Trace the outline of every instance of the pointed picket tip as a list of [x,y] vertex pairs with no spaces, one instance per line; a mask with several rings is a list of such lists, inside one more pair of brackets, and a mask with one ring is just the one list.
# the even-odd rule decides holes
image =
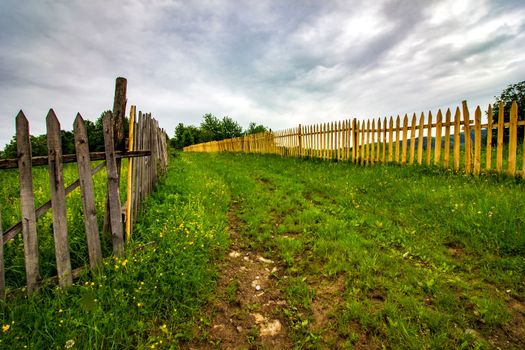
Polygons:
[[437,119],[440,120],[442,119],[442,113],[441,109],[438,109],[437,115]]
[[461,113],[459,106],[457,107],[456,108],[455,114],[457,115],[460,115]]
[[28,121],[23,111],[21,110],[20,110],[17,115],[15,119],[16,119],[16,123],[19,124],[19,123],[28,124]]
[[481,115],[481,109],[479,105],[478,105],[476,109],[475,108],[475,113]]
[[77,113],[77,114],[74,121],[75,125],[77,123],[83,123],[85,122],[83,118],[80,113]]
[[423,122],[424,118],[424,112],[421,112],[420,118],[420,122]]
[[372,120],[372,128],[375,128],[375,120],[376,119]]
[[53,109],[50,109],[46,117],[46,123],[48,127],[54,126],[60,128],[60,124],[56,115]]
[[514,101],[512,101],[511,107],[510,111],[512,112],[510,113],[517,113],[518,107],[517,103],[514,99]]

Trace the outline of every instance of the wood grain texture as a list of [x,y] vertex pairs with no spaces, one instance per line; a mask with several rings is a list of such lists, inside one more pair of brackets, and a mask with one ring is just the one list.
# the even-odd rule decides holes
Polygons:
[[16,117],[16,137],[20,183],[20,202],[22,230],[24,245],[24,257],[25,261],[27,289],[29,294],[36,290],[40,277],[39,273],[38,250],[38,242],[36,226],[36,218],[34,200],[31,157],[31,148],[29,136],[29,125],[27,119],[21,110]]
[[65,194],[63,171],[61,160],[62,158],[62,149],[60,131],[60,124],[52,108],[46,117],[47,133],[48,158],[49,164],[48,169],[49,173],[51,200],[52,205],[53,229],[57,274],[60,288],[65,288],[72,285],[71,264],[68,239]]
[[112,112],[105,112],[103,118],[104,138],[106,157],[106,161],[108,185],[109,215],[112,242],[113,244],[113,252],[115,256],[122,256],[124,252],[123,232],[122,227],[122,221],[120,212],[121,208],[119,189],[119,180],[117,168],[115,152],[113,142],[113,127]]
[[97,269],[102,261],[102,255],[96,211],[95,200],[95,195],[90,158],[89,157],[89,142],[85,123],[81,115],[77,114],[74,123],[74,130],[75,146],[77,158],[77,164],[84,218],[84,221],[90,266],[93,270]]

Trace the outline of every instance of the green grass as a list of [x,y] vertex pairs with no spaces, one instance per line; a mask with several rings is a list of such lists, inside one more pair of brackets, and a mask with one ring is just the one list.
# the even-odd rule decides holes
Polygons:
[[[66,197],[69,242],[72,266],[74,268],[89,264],[82,209],[80,189],[78,187]],[[2,213],[2,226],[4,231],[20,221],[19,186],[19,175],[17,169],[0,171],[1,176],[0,193],[0,209]],[[52,224],[52,211],[50,210],[37,220],[37,233],[39,245],[39,260],[41,276],[44,278],[56,275],[56,268]],[[15,238],[7,242],[5,249],[6,271],[6,285],[11,288],[21,287],[25,285],[23,242],[21,232]],[[50,199],[49,176],[47,166],[33,167],[33,185],[35,200],[35,209]],[[105,168],[93,177],[94,183],[96,211],[100,230],[102,230],[104,216],[107,181]],[[67,186],[78,178],[77,164],[64,164],[64,180]],[[122,175],[120,187],[121,200],[123,204],[126,199],[127,163],[124,159],[122,167]],[[102,247],[104,256],[110,256],[112,252],[110,238],[102,235]],[[96,161],[93,166],[99,165]]]
[[[239,233],[244,241],[267,257],[280,262],[282,270],[274,276],[287,302],[284,311],[295,348],[341,348],[448,349],[523,348],[523,309],[510,307],[523,305],[525,294],[525,186],[522,181],[499,176],[472,177],[430,167],[383,165],[361,167],[346,163],[239,154],[189,154],[173,159],[166,178],[146,204],[146,209],[139,219],[132,244],[127,247],[125,260],[106,259],[103,272],[93,277],[87,272],[67,291],[48,287],[30,298],[18,297],[0,305],[0,323],[12,327],[0,335],[0,348],[63,348],[69,339],[79,348],[171,348],[198,335],[205,336],[209,322],[203,307],[214,293],[218,272],[215,262],[223,256],[228,244],[226,231],[228,210],[233,210],[240,220]],[[227,288],[226,298],[234,299],[238,285],[235,280]],[[321,324],[318,319],[319,309],[326,310]],[[140,249],[135,248],[152,241],[157,243]]]
[[[490,339],[506,339],[514,316],[509,304],[525,297],[525,208],[524,185],[520,181],[499,176],[476,178],[434,168],[389,166],[357,167],[347,163],[336,163],[265,156],[234,154],[192,154],[184,156],[207,165],[210,173],[220,173],[239,205],[238,216],[244,221],[242,232],[254,248],[279,256],[286,267],[288,278],[279,280],[288,298],[287,314],[292,327],[294,340],[298,347],[350,347],[363,336],[369,344],[391,348],[451,348],[491,348]],[[321,329],[315,327],[313,308],[320,301],[326,285],[339,285],[326,326]],[[519,348],[525,341],[521,340],[502,344]]]
[[195,330],[200,324],[195,314],[214,291],[217,271],[212,261],[222,255],[227,243],[225,231],[226,214],[230,197],[226,187],[220,178],[207,173],[206,166],[193,163],[190,159],[172,161],[167,175],[145,205],[146,209],[139,218],[132,241],[126,248],[126,256],[122,259],[105,258],[102,272],[94,275],[87,272],[70,288],[64,291],[52,286],[47,286],[31,297],[19,296],[0,303],[0,322],[3,327],[11,326],[5,331],[0,330],[0,348],[23,348],[38,349],[63,348],[68,344],[75,343],[75,348],[92,349],[151,348],[170,348],[181,339],[191,338]]

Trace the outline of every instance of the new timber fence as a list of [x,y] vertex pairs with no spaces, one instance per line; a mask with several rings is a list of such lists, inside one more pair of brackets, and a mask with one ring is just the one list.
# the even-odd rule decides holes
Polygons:
[[[325,160],[349,161],[362,165],[378,163],[418,164],[435,165],[477,175],[484,171],[489,172],[506,173],[511,176],[521,175],[525,179],[525,140],[518,140],[518,128],[524,128],[525,120],[518,120],[518,104],[514,101],[507,112],[500,103],[497,121],[493,120],[492,106],[488,106],[487,117],[483,119],[481,107],[476,108],[472,120],[465,100],[461,107],[457,107],[454,114],[449,109],[443,114],[439,109],[435,119],[430,111],[426,116],[423,112],[418,119],[415,113],[409,122],[408,114],[403,117],[363,120],[353,119],[298,127],[281,131],[267,132],[235,138],[192,145],[184,148],[184,152],[239,152],[277,154],[283,156],[319,158]],[[523,150],[518,150],[519,141],[523,144]],[[521,165],[517,163],[521,157]]]
[[[56,262],[57,279],[62,288],[72,284],[73,279],[84,267],[72,271],[68,240],[66,196],[79,186],[81,194],[83,215],[90,267],[96,270],[102,260],[102,253],[99,229],[95,207],[94,175],[106,167],[107,176],[106,211],[104,215],[108,222],[114,256],[121,256],[124,251],[125,238],[129,239],[132,233],[133,227],[144,199],[151,193],[157,180],[167,168],[168,160],[167,135],[151,115],[139,112],[137,119],[135,106],[131,106],[130,111],[128,145],[124,141],[124,118],[126,107],[126,93],[127,81],[123,78],[117,78],[113,111],[105,112],[103,116],[104,152],[89,152],[89,141],[85,123],[81,115],[77,114],[73,127],[76,154],[63,155],[60,134],[62,129],[53,109],[46,116],[48,156],[32,157],[28,121],[23,112],[19,112],[16,118],[16,131],[17,159],[0,160],[0,169],[18,168],[19,176],[21,221],[2,232],[2,222],[0,216],[0,297],[4,297],[6,292],[5,279],[4,245],[21,232],[23,239],[24,257],[27,291],[31,293],[37,289],[40,283],[37,219],[52,208],[52,223]],[[32,167],[47,165],[49,175],[51,199],[40,207],[35,208]],[[126,203],[122,206],[119,188],[121,158],[128,158],[127,197]],[[76,162],[78,170],[78,179],[66,187],[64,182],[63,163]],[[97,160],[104,161],[94,167],[92,162]]]

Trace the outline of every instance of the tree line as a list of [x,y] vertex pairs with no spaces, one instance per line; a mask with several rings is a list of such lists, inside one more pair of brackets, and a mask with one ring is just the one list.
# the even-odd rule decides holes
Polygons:
[[248,129],[244,130],[238,123],[231,118],[226,116],[220,119],[209,113],[204,115],[200,126],[186,125],[180,123],[176,126],[174,136],[170,142],[173,148],[178,149],[195,144],[212,141],[215,141],[268,131],[268,128],[262,125],[254,123],[255,122],[250,123]]

